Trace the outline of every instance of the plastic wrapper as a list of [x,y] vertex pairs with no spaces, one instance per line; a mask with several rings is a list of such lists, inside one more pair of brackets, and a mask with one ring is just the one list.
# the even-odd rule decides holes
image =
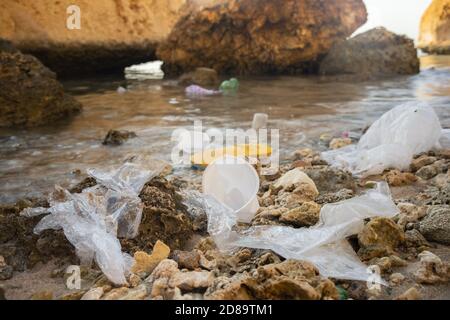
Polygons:
[[209,96],[221,94],[221,91],[206,89],[197,85],[191,85],[186,88],[185,91],[188,96]]
[[333,166],[349,170],[355,175],[364,177],[377,174],[381,174],[384,170],[391,168],[403,170],[408,168],[412,160],[414,155],[428,151],[435,147],[439,147],[439,141],[443,133],[439,120],[432,107],[425,104],[419,105],[408,103],[397,107],[384,114],[381,118],[377,120],[361,138],[358,145],[322,153],[322,158]]
[[[210,197],[203,196],[201,200],[196,200],[197,205],[201,203],[208,217],[208,231],[215,241],[219,249],[228,250],[239,247],[245,247],[271,250],[287,259],[305,260],[315,264],[323,276],[341,279],[357,280],[366,281],[369,276],[366,265],[362,263],[348,242],[346,238],[362,231],[365,219],[378,216],[393,217],[399,212],[391,197],[389,188],[386,183],[379,183],[376,189],[370,190],[361,196],[333,204],[326,205],[321,209],[320,221],[315,227],[298,229],[284,226],[261,226],[251,227],[241,233],[234,230],[236,223],[236,216],[232,209],[228,208],[216,200]],[[199,198],[198,194],[194,197]]]
[[165,164],[142,158],[135,158],[127,162],[118,169],[109,171],[88,170],[89,175],[96,179],[99,185],[86,189],[81,194],[72,194],[66,190],[57,186],[49,198],[50,208],[37,208],[23,210],[22,215],[33,216],[44,213],[48,213],[36,226],[34,231],[37,235],[48,229],[58,230],[62,229],[67,239],[75,247],[76,252],[82,263],[89,265],[94,260],[109,280],[116,284],[126,284],[125,277],[132,264],[132,258],[121,251],[121,246],[118,237],[133,238],[138,235],[138,229],[141,221],[143,205],[139,197],[140,192],[146,182],[161,172]]
[[164,73],[162,70],[163,61],[153,61],[151,62],[143,63],[141,64],[133,65],[124,69],[126,79],[135,80],[158,79],[164,79]]

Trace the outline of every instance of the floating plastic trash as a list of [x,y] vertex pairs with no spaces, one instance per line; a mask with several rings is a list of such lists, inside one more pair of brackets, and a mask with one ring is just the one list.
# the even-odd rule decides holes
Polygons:
[[238,222],[250,223],[259,208],[259,204],[257,195],[259,188],[259,176],[255,169],[246,161],[242,158],[238,157],[225,156],[216,160],[207,167],[203,175],[202,185],[204,194],[211,196],[222,203],[226,207],[232,209]]
[[120,85],[117,89],[117,93],[120,94],[125,94],[127,91],[127,89],[121,86]]
[[142,157],[136,157],[126,162],[119,168],[106,171],[101,170],[88,170],[88,174],[99,182],[96,186],[86,189],[81,194],[73,194],[58,186],[49,199],[50,208],[41,208],[25,209],[21,214],[27,216],[34,216],[46,213],[51,213],[42,218],[33,231],[38,234],[48,229],[58,230],[62,229],[67,239],[75,248],[78,256],[83,264],[91,264],[93,259],[109,280],[116,284],[126,284],[125,276],[131,267],[132,259],[129,255],[122,253],[120,243],[117,237],[132,238],[137,236],[142,214],[143,205],[138,195],[145,184],[164,169],[165,163]]
[[161,68],[163,64],[163,61],[153,61],[145,63],[135,65],[125,68],[125,78],[128,79],[134,80],[157,79],[164,79],[164,73]]
[[240,84],[237,78],[232,78],[229,80],[223,81],[220,86],[219,89],[220,91],[225,92],[236,92],[239,88]]
[[252,129],[257,130],[261,129],[266,128],[268,123],[269,117],[267,114],[263,113],[256,113],[254,116],[252,124]]
[[416,104],[408,103],[397,107],[384,114],[381,118],[374,123],[366,133],[361,138],[357,146],[353,145],[336,150],[322,153],[322,158],[334,166],[349,170],[355,175],[364,177],[372,175],[380,174],[385,170],[390,168],[402,170],[408,169],[414,155],[424,152],[430,151],[433,147],[439,146],[439,141],[443,133],[439,120],[433,108],[425,104]]
[[216,90],[212,90],[206,89],[197,85],[191,85],[186,88],[185,91],[188,96],[209,96],[221,94],[221,92]]
[[[208,217],[208,231],[215,241],[219,249],[228,251],[242,247],[271,250],[287,259],[307,260],[316,265],[322,276],[340,279],[367,281],[370,275],[367,266],[362,263],[349,243],[346,238],[362,231],[365,219],[375,217],[394,217],[399,211],[391,197],[389,187],[386,182],[377,184],[376,188],[370,190],[358,197],[332,204],[328,204],[323,207],[320,214],[320,221],[315,227],[298,229],[284,226],[261,226],[251,227],[244,231],[238,232],[233,229],[238,219],[235,211],[215,197],[206,194],[200,200],[199,195],[194,193],[185,200],[189,208],[201,205]],[[384,283],[380,278],[379,282]]]

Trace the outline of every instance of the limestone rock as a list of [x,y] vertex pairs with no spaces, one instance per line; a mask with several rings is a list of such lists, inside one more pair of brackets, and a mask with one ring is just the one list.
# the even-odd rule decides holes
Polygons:
[[397,286],[401,284],[405,279],[405,276],[400,273],[393,273],[389,278],[389,282],[391,286]]
[[58,82],[54,73],[48,69],[38,60],[32,56],[23,54],[18,51],[2,51],[0,48],[0,127],[23,126],[28,127],[42,125],[55,122],[56,120],[65,119],[81,110],[81,104],[71,96],[65,93],[62,85]]
[[232,278],[217,278],[214,283],[205,294],[205,298],[215,300],[249,300],[253,299],[272,300],[278,300],[282,299],[295,300],[339,299],[339,293],[332,281],[323,279],[319,275],[318,270],[310,263],[300,261],[288,260],[281,263],[268,265],[258,268],[252,277],[239,274]]
[[182,290],[187,292],[203,288],[205,289],[209,287],[214,279],[214,277],[212,273],[208,271],[192,271],[188,272],[179,272],[174,274],[170,279],[168,286],[174,288],[178,288]]
[[437,158],[435,157],[429,156],[427,155],[423,155],[419,157],[414,159],[411,164],[411,170],[414,172],[416,172],[420,169],[425,166],[430,165],[437,161]]
[[198,251],[195,250],[191,251],[178,251],[178,250],[173,253],[173,258],[178,264],[180,268],[185,268],[190,270],[194,270],[200,267],[200,263],[201,255]]
[[358,253],[364,259],[383,256],[393,253],[395,249],[405,242],[405,235],[403,231],[393,220],[386,218],[375,218],[365,225],[363,231],[358,234],[358,241],[361,247]]
[[397,187],[408,185],[410,185],[417,181],[417,177],[414,174],[406,172],[402,172],[398,170],[392,170],[390,171],[384,175],[384,177],[386,181],[390,186]]
[[421,298],[421,294],[419,291],[416,287],[413,287],[407,290],[402,294],[398,297],[397,296],[396,300],[420,300]]
[[104,293],[104,289],[101,287],[97,287],[91,289],[82,296],[81,300],[98,300],[102,297]]
[[445,205],[443,206],[433,206],[429,208],[427,216],[419,223],[419,230],[427,240],[444,244],[450,244],[450,206]]
[[419,48],[428,53],[441,54],[450,54],[450,0],[434,0],[423,15],[420,27]]
[[144,205],[141,222],[139,228],[139,233],[137,237],[133,239],[121,239],[121,243],[124,250],[133,254],[137,251],[148,251],[152,250],[152,245],[159,240],[165,243],[173,250],[181,249],[193,234],[193,223],[187,209],[182,203],[183,199],[177,192],[179,188],[162,177],[155,177],[148,183],[144,187],[141,192],[140,197]]
[[196,68],[195,70],[184,74],[179,78],[179,83],[186,86],[194,84],[204,87],[213,86],[219,83],[219,78],[217,73],[214,69],[206,68]]
[[420,262],[420,266],[414,274],[415,277],[418,282],[424,284],[432,284],[446,282],[450,281],[450,264],[442,262],[440,258],[434,254],[428,251],[425,251],[419,254]]
[[[122,0],[98,0],[94,1],[86,0],[61,0],[57,1],[43,0],[32,2],[25,0],[1,0],[0,5],[0,37],[13,41],[16,46],[24,52],[34,55],[59,75],[94,74],[99,72],[122,71],[124,67],[137,63],[155,60],[155,52],[157,44],[167,37],[176,21],[184,12],[184,7],[186,0],[162,0],[144,1]],[[67,20],[71,21],[72,13],[67,15],[67,8],[75,3],[80,9],[80,29],[71,30],[66,25]]]
[[347,40],[336,43],[331,49],[320,65],[320,73],[325,75],[346,74],[351,74],[375,76],[418,74],[420,70],[420,64],[414,44],[414,41],[404,36],[397,35],[381,27],[373,29]]
[[[297,168],[286,173],[273,184],[273,188],[276,190],[283,190],[277,197],[275,202],[283,206],[290,208],[290,207],[304,201],[312,201],[316,199],[319,193],[315,184],[301,169]],[[287,199],[289,198],[295,198],[293,199]]]
[[356,184],[351,173],[341,170],[329,167],[330,166],[318,166],[311,168],[307,168],[303,170],[314,182],[318,189],[320,193],[334,193],[338,192],[343,189],[356,190]]
[[151,288],[151,298],[161,297],[164,299],[172,299],[177,295],[177,290],[188,291],[193,291],[206,290],[207,287],[211,285],[214,279],[213,273],[208,271],[195,271],[183,272],[178,269],[178,264],[172,260],[167,259],[162,261],[145,281]]
[[400,216],[398,222],[398,223],[404,230],[408,223],[412,223],[416,222],[426,216],[427,212],[427,208],[424,206],[417,206],[413,204],[409,203],[400,203],[397,205],[400,210]]
[[448,170],[449,166],[449,162],[447,160],[443,159],[435,162],[429,165],[423,167],[419,169],[416,173],[417,176],[425,180],[429,180],[435,177],[440,173],[444,173]]
[[116,146],[121,145],[128,140],[128,139],[137,137],[137,135],[133,132],[128,131],[124,130],[121,131],[117,130],[110,130],[107,134],[105,138],[104,137],[103,145],[109,145]]
[[430,247],[430,245],[425,238],[418,230],[414,229],[413,230],[409,230],[405,232],[405,236],[406,244],[407,247],[413,247],[417,248],[426,247]]
[[314,183],[302,170],[298,169],[294,169],[290,171],[289,171],[282,176],[282,177],[278,179],[274,185],[275,188],[290,189],[291,189],[295,186],[301,184],[306,184],[310,185],[312,189],[318,192],[316,187]]
[[53,292],[49,291],[42,291],[37,293],[36,293],[31,296],[31,300],[42,300],[40,301],[47,300],[53,300],[54,295]]
[[162,260],[167,259],[170,253],[170,248],[161,241],[157,241],[154,247],[151,256],[144,252],[136,252],[134,255],[135,263],[131,270],[134,273],[147,273],[147,274],[151,273]]
[[239,74],[288,73],[305,71],[315,66],[317,59],[329,50],[335,41],[346,38],[367,21],[367,12],[362,0],[329,1],[325,0],[286,0],[282,1],[264,0],[222,0],[220,1],[211,1],[201,8],[180,18],[168,38],[157,50],[157,57],[165,62],[164,71],[177,74],[204,66],[213,68],[220,74],[228,73]]
[[282,214],[279,220],[282,222],[290,224],[296,227],[309,227],[317,224],[319,220],[321,207],[317,203],[313,202],[304,202],[297,208],[288,211]]
[[336,138],[332,140],[331,141],[329,147],[334,150],[339,149],[352,144],[352,140],[349,138]]
[[4,265],[6,266],[0,266],[0,281],[11,279],[13,276],[13,267],[8,265]]

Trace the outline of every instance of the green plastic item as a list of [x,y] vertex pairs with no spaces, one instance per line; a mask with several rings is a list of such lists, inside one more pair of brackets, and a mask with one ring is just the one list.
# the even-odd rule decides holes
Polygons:
[[234,78],[232,78],[229,80],[223,81],[219,89],[224,92],[236,92],[239,88],[239,83],[238,79]]
[[336,286],[337,289],[339,294],[339,299],[342,300],[348,300],[348,293],[345,289],[340,286]]

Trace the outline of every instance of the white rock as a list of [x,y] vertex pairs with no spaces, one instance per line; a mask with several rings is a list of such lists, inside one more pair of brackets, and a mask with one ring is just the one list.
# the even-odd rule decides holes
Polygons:
[[279,188],[286,189],[299,184],[306,184],[310,185],[313,189],[314,190],[318,192],[317,188],[313,180],[305,173],[298,168],[296,168],[286,173],[280,178],[277,181],[274,185],[275,188]]
[[85,293],[81,299],[82,300],[98,300],[103,296],[104,292],[104,291],[102,287],[98,287],[96,288],[90,289],[89,291]]

